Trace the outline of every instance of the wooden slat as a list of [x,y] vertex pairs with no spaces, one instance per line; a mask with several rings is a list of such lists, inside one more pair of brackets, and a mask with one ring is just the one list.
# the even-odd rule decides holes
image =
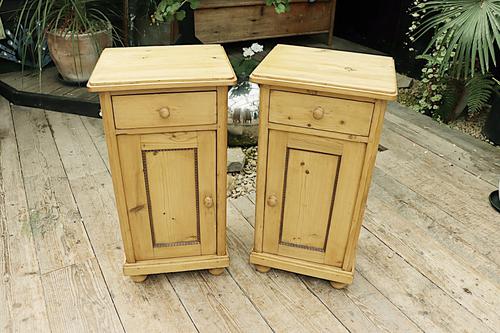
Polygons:
[[500,326],[500,317],[496,315],[500,307],[500,285],[487,280],[466,262],[451,254],[449,249],[433,239],[428,235],[429,231],[425,231],[414,227],[398,214],[397,210],[382,203],[372,196],[367,212],[367,217],[365,221],[365,227],[374,235],[385,243],[389,247],[458,303],[474,315],[493,330]]
[[[48,123],[44,112],[40,110],[32,111],[26,108],[15,108],[14,119],[23,168],[23,175],[27,191],[28,204],[31,210],[31,218],[32,228],[36,243],[46,301],[50,325],[52,329],[64,331],[64,327],[87,327],[91,330],[106,330],[121,331],[122,327],[99,268],[88,263],[95,258],[82,222],[82,218],[74,201],[72,192]],[[88,311],[82,304],[81,297],[89,297],[95,300],[96,310]],[[51,295],[51,289],[72,291],[61,295],[56,292]],[[60,315],[65,311],[76,314],[72,317]],[[66,278],[62,272],[68,271],[76,274],[68,273],[72,278]],[[50,301],[53,296],[54,301]]]
[[278,15],[273,6],[267,6],[262,3],[243,6],[230,6],[195,9],[195,36],[204,43],[222,43],[285,36],[308,34],[327,33],[330,27],[331,20],[328,14],[331,6],[329,2],[319,1],[313,4],[304,2],[292,4],[289,11]]
[[500,246],[498,239],[494,239],[490,242],[479,234],[466,222],[461,222],[440,209],[431,201],[408,188],[378,168],[376,168],[372,188],[372,197],[395,209],[408,225],[408,229],[416,227],[427,232],[429,237],[443,245],[450,251],[450,255],[459,257],[478,272],[485,278],[496,283],[500,283],[500,258],[497,251],[491,251],[491,249]]
[[409,318],[423,330],[427,332],[457,332],[461,331],[470,332],[492,332],[487,326],[417,270],[396,253],[385,245],[377,238],[364,228],[361,233],[357,259],[358,273],[368,280]]
[[388,109],[386,116],[386,126],[390,129],[404,137],[428,150],[432,151],[455,165],[496,186],[498,185],[500,164],[500,148],[478,140],[469,135],[450,128],[444,124],[440,124],[428,117],[412,111],[396,103],[390,103]]
[[2,279],[0,286],[0,331],[8,332],[49,331],[50,329],[39,270],[38,261],[29,218],[29,213],[15,135],[10,106],[7,100],[0,98],[0,234],[0,275]]
[[[224,0],[202,0],[197,8],[197,9],[227,7],[249,6],[256,5],[265,5],[265,0],[234,0],[230,1]],[[291,0],[288,2],[292,3],[301,3],[309,2],[309,0]],[[327,2],[330,0],[318,0],[318,2]]]
[[[352,332],[396,332],[400,331],[411,332],[418,332],[420,329],[409,319],[366,279],[356,272],[355,282],[347,288],[343,290],[334,290],[327,281],[305,276],[301,277],[302,281],[306,284],[307,288],[333,313],[336,318],[340,320],[345,327]],[[245,196],[235,199],[231,199],[231,203],[252,227],[255,221],[255,213],[254,204],[249,198],[249,196]],[[235,278],[237,274],[232,274]]]
[[92,257],[93,253],[78,211],[75,204],[71,190],[67,182],[66,174],[63,167],[48,124],[45,115],[44,111],[15,106],[13,110],[14,125],[15,125],[28,204],[30,211],[30,221],[37,250],[41,274],[74,264],[81,263]]
[[[99,151],[97,147],[105,147],[104,136],[91,137],[82,122],[87,118],[53,112],[46,112],[73,192],[88,234],[92,242],[97,259],[108,287],[113,296],[113,301],[126,331],[135,332],[145,330],[149,331],[194,332],[195,328],[184,309],[175,292],[164,275],[152,276],[142,284],[136,284],[123,275],[121,268],[123,263],[123,251],[111,177],[104,161],[107,157],[107,151]],[[94,128],[96,133],[102,132],[101,121],[96,119],[86,119],[91,121],[85,124],[97,124]]]
[[500,239],[500,218],[497,212],[490,206],[487,197],[496,187],[480,179],[447,161],[436,154],[417,145],[400,135],[386,128],[382,136],[381,144],[388,149],[377,160],[378,167],[402,184],[433,202],[437,207],[463,223],[468,225],[471,231],[482,238],[484,242],[495,243]]
[[203,272],[190,272],[169,274],[168,277],[171,282],[189,314],[199,331],[214,332],[272,332],[265,320],[255,308],[251,301],[246,297],[230,275],[226,272],[219,276],[214,276],[205,271]]
[[95,258],[91,258],[85,262],[68,266],[42,275],[48,313],[50,318],[51,330],[55,332],[89,332],[93,331],[110,332],[124,332],[123,328],[115,309],[105,283],[102,278],[99,266]]
[[315,296],[311,294],[300,280],[296,274],[275,270],[265,274],[257,272],[248,262],[248,253],[252,250],[253,229],[239,213],[232,202],[228,206],[228,221],[229,246],[231,257],[230,273],[245,293],[252,301],[254,305],[265,318],[275,332],[347,332],[346,328],[337,319]]

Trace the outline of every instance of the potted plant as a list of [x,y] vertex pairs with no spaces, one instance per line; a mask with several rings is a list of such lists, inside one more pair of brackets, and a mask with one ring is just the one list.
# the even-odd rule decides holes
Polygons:
[[426,61],[422,77],[423,89],[420,99],[415,107],[419,111],[427,114],[441,121],[447,122],[455,119],[465,111],[469,115],[476,113],[484,109],[496,87],[491,71],[496,64],[496,54],[500,48],[500,27],[498,23],[498,14],[500,10],[500,0],[474,0],[436,1],[414,0],[415,6],[411,12],[414,20],[410,29],[410,40],[412,41],[432,33],[431,40],[421,59]]
[[[110,5],[103,1],[93,0],[26,0],[20,11],[17,33],[21,30],[25,30],[25,36],[18,39],[22,42],[29,39],[33,40],[33,47],[38,58],[38,69],[42,71],[42,59],[44,44],[46,40],[51,57],[63,79],[69,82],[84,82],[88,80],[103,49],[112,46],[112,26],[106,14]],[[25,45],[23,54],[26,54],[28,45]],[[21,63],[24,65],[24,55]]]

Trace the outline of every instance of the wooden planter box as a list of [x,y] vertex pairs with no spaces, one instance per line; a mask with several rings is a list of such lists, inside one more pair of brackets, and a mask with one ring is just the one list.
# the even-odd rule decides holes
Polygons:
[[277,14],[273,6],[265,6],[265,0],[201,0],[199,7],[195,11],[195,27],[196,37],[204,43],[219,43],[297,35],[329,33],[329,44],[331,44],[334,21],[336,0],[318,0],[312,3],[307,0],[292,0],[289,13]]

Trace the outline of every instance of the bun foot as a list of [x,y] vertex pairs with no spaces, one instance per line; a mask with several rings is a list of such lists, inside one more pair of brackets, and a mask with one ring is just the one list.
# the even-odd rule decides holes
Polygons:
[[255,267],[258,272],[262,273],[266,273],[270,271],[271,269],[271,267],[270,267],[259,265],[256,264]]
[[221,275],[224,271],[224,268],[216,268],[212,269],[209,269],[208,272],[212,275],[217,276]]
[[136,283],[140,283],[146,280],[148,276],[146,275],[137,275],[133,276],[130,276],[131,279]]
[[330,281],[331,286],[335,289],[342,289],[344,288],[349,284],[337,282],[333,281]]

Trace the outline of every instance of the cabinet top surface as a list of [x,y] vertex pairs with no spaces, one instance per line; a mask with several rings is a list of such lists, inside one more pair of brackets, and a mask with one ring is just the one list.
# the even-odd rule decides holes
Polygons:
[[251,76],[252,81],[261,84],[271,85],[330,92],[348,95],[387,100],[394,100],[397,96],[397,84],[394,60],[389,57],[316,48],[285,45],[277,45],[255,70]]
[[132,47],[120,48],[109,48],[104,50],[88,82],[87,86],[90,92],[123,91],[149,89],[219,86],[233,85],[237,80],[223,47],[219,45],[185,45],[179,46]]

